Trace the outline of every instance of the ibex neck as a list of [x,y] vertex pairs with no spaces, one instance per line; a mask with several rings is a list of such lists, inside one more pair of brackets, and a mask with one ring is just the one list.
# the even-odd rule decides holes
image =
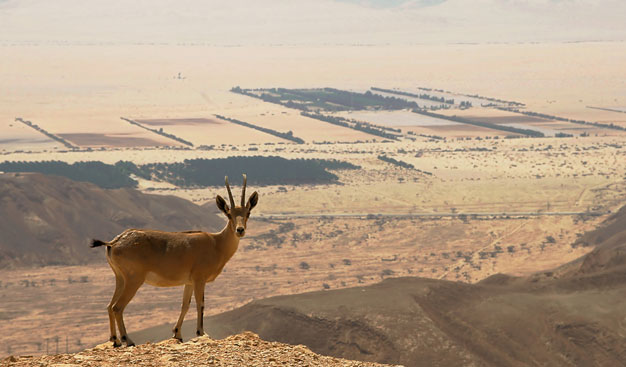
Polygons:
[[239,242],[239,238],[232,229],[228,222],[227,222],[226,226],[218,234],[219,239],[218,243],[220,247],[224,250],[224,254],[228,260],[236,251],[238,247]]

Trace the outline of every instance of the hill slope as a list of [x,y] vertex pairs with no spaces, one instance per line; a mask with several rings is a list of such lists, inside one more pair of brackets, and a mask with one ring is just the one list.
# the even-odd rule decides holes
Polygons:
[[[626,347],[623,323],[626,312],[626,207],[608,219],[603,227],[584,236],[581,240],[598,247],[586,257],[555,270],[523,278],[495,275],[477,284],[467,284],[420,278],[395,278],[371,286],[277,297],[255,301],[238,309],[207,318],[205,322],[209,335],[220,337],[245,330],[252,330],[265,339],[306,345],[318,353],[353,359],[412,365],[457,365],[502,366],[555,365],[563,366],[602,365],[620,366],[626,364]],[[169,337],[171,325],[144,330],[134,337],[136,341]],[[193,334],[191,320],[185,335]]]
[[301,365],[305,366],[354,367],[369,367],[384,366],[379,364],[350,361],[329,357],[319,356],[303,346],[295,346],[263,341],[257,335],[250,333],[245,333],[217,341],[204,336],[197,338],[185,343],[178,343],[172,340],[161,342],[157,344],[146,344],[128,348],[112,348],[108,343],[79,353],[41,356],[37,357],[17,357],[11,356],[0,362],[1,366],[38,366],[42,365],[71,366],[82,364],[93,366],[111,366],[134,365],[157,366],[196,366],[215,365],[224,367],[286,365],[292,366]]
[[72,181],[61,177],[36,174],[0,174],[0,233],[0,268],[11,266],[30,265],[79,264],[102,258],[102,253],[88,248],[87,243],[90,238],[110,239],[127,228],[157,228],[165,230],[217,230],[225,222],[216,216],[216,209],[202,208],[188,201],[172,196],[147,195],[133,189],[104,190],[92,184]]

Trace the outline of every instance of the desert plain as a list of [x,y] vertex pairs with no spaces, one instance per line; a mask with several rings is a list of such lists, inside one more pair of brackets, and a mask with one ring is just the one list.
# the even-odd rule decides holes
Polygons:
[[[417,276],[473,283],[498,273],[527,275],[567,263],[593,250],[575,242],[623,205],[626,193],[626,131],[605,126],[626,127],[626,50],[624,42],[549,43],[299,47],[289,46],[221,47],[202,45],[26,45],[0,44],[0,161],[99,161],[110,164],[123,160],[141,164],[236,156],[279,156],[285,158],[338,159],[361,167],[355,170],[330,170],[339,178],[332,184],[250,186],[261,195],[238,252],[215,282],[207,286],[207,314],[214,314],[269,296],[371,284],[390,277]],[[106,307],[114,287],[114,278],[102,254],[101,261],[87,264],[34,267],[8,266],[0,270],[0,355],[77,351],[108,340]],[[455,105],[437,113],[543,131],[545,137],[535,137],[420,115],[409,111],[348,110],[334,114],[402,130],[398,139],[392,140],[302,116],[294,109],[229,91],[233,88],[334,88],[362,93],[377,87],[413,93],[432,88],[431,94],[455,99]],[[143,286],[124,313],[129,332],[176,320],[183,289]],[[225,195],[223,186],[187,187],[137,178],[139,190],[150,194],[175,195],[200,205],[213,202],[216,194]],[[590,126],[494,109],[487,98],[523,103],[523,110],[570,119],[600,123]],[[221,119],[217,115],[237,119],[302,138],[302,145]],[[68,147],[15,119],[27,120],[74,146]],[[130,123],[122,117],[191,142],[191,146]],[[381,155],[413,166],[407,169],[379,159]],[[472,101],[472,108],[460,109],[459,101]]]

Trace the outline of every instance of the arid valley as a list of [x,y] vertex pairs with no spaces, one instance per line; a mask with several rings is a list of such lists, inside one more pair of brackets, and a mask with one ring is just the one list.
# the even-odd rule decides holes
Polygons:
[[[88,249],[91,237],[109,241],[127,227],[149,227],[173,231],[222,229],[227,220],[215,207],[215,196],[226,194],[222,179],[227,173],[238,196],[243,172],[248,174],[248,192],[257,191],[260,196],[238,250],[217,280],[206,287],[206,316],[218,315],[264,298],[315,291],[328,292],[373,285],[391,278],[420,277],[463,286],[486,284],[495,275],[551,278],[565,265],[593,252],[600,239],[590,240],[590,232],[610,224],[626,201],[626,45],[623,41],[468,44],[355,45],[306,46],[292,45],[220,46],[201,44],[27,44],[0,40],[0,216],[0,337],[0,357],[78,352],[109,340],[107,307],[116,283],[102,249]],[[173,325],[180,312],[182,287],[160,288],[144,285],[126,309],[125,318],[130,334],[163,324]],[[111,172],[119,186],[107,187],[114,179],[86,176],[78,169]],[[462,360],[469,365],[486,365],[500,361],[476,352],[481,358]],[[287,164],[303,171],[288,176]],[[190,171],[217,162],[205,172]]]

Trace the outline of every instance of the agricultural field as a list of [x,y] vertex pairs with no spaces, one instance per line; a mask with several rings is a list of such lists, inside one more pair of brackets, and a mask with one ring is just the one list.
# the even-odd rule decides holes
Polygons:
[[497,136],[502,137],[509,135],[517,136],[518,134],[510,133],[478,126],[469,125],[440,118],[423,115],[408,111],[355,111],[351,112],[341,112],[336,114],[349,119],[364,121],[383,126],[397,128],[409,135],[421,135],[451,138],[468,137],[493,137]]
[[377,137],[365,133],[327,123],[300,115],[299,111],[265,103],[261,109],[245,110],[234,112],[228,117],[233,117],[248,122],[262,126],[267,127],[283,132],[292,131],[294,136],[298,137],[309,143],[317,143],[328,142],[337,143],[346,142],[348,143],[370,141]]
[[64,148],[62,144],[47,137],[27,126],[17,121],[3,121],[0,125],[0,152],[4,154],[10,152],[27,150],[40,151],[50,151]]
[[161,129],[191,142],[196,146],[204,145],[209,146],[234,145],[276,143],[285,142],[283,139],[232,123],[216,117],[201,118],[139,119],[136,121],[155,129]]
[[553,120],[537,117],[529,116],[513,112],[490,108],[471,108],[464,110],[449,110],[439,111],[442,115],[452,116],[454,115],[477,121],[482,121],[499,125],[518,127],[522,129],[532,129],[542,132],[546,136],[553,137],[557,134],[568,134],[576,136],[583,134],[608,136],[606,135],[626,135],[626,131],[622,131],[573,123],[564,121]]

